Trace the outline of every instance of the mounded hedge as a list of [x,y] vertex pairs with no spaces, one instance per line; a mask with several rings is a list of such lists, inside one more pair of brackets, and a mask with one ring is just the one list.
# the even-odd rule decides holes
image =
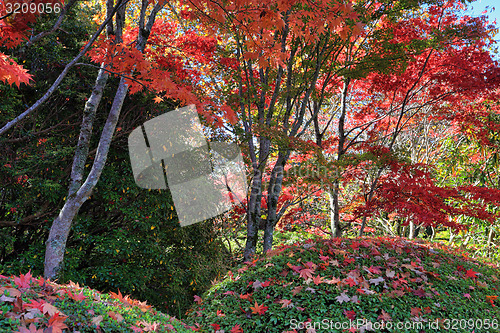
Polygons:
[[58,333],[77,332],[81,333],[110,332],[192,332],[189,326],[168,315],[163,314],[144,302],[139,301],[123,295],[119,292],[106,294],[72,283],[61,285],[39,278],[33,278],[30,273],[24,275],[7,277],[0,275],[0,332],[31,333]]
[[200,331],[239,332],[362,332],[372,329],[381,332],[473,332],[500,332],[500,322],[497,297],[500,285],[498,268],[470,259],[467,254],[435,243],[411,242],[401,238],[360,238],[356,239],[312,239],[300,244],[278,246],[266,256],[256,258],[236,271],[229,273],[200,298],[196,297],[196,304],[187,320]]

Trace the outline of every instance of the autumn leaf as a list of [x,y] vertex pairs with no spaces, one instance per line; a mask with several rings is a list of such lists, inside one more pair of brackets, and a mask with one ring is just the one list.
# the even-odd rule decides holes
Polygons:
[[133,325],[129,328],[134,332],[143,332],[143,329],[138,327],[134,325]]
[[1,52],[0,53],[0,81],[4,81],[6,83],[10,85],[16,84],[19,88],[22,83],[29,84],[32,76],[26,72],[29,72],[21,66],[16,63],[13,59]]
[[1,296],[0,297],[0,302],[14,302],[15,300],[15,298],[14,297],[10,297],[3,295]]
[[262,285],[260,281],[258,280],[256,280],[252,285],[254,289],[257,289],[262,287]]
[[143,330],[147,332],[154,332],[158,330],[159,324],[156,322],[150,323],[145,321],[141,321],[137,324],[144,326]]
[[103,321],[104,317],[102,315],[98,315],[98,316],[93,317],[91,321],[92,324],[98,327],[99,327],[100,323]]
[[421,311],[421,309],[416,307],[412,307],[411,310],[411,316],[414,317],[418,317],[420,315]]
[[377,319],[384,321],[392,321],[392,318],[391,317],[386,311],[382,310],[380,315],[379,315]]
[[261,282],[261,287],[268,287],[270,285],[271,281],[269,280],[268,280],[264,282]]
[[355,311],[349,310],[351,311],[344,310],[343,312],[346,316],[348,319],[353,320],[356,318],[356,314]]
[[298,286],[294,288],[293,287],[292,292],[293,296],[297,295],[303,288],[303,286]]
[[357,281],[350,277],[348,278],[344,280],[343,279],[343,283],[344,283],[350,286],[350,287],[354,286],[358,284]]
[[300,271],[300,277],[301,277],[307,280],[308,278],[312,278],[312,274],[315,272],[313,270],[308,268],[305,268]]
[[363,267],[364,270],[372,274],[381,274],[380,266],[370,266],[369,268]]
[[477,272],[475,272],[471,269],[470,269],[466,271],[466,277],[471,278],[476,278],[477,276]]
[[494,300],[495,300],[499,297],[497,296],[485,296],[488,302],[490,302],[490,303],[494,308],[495,304],[494,306]]
[[14,277],[14,281],[15,285],[21,288],[29,288],[31,282],[32,276],[29,270],[29,272],[28,273],[24,275],[22,274],[18,277]]
[[116,313],[112,311],[109,311],[108,314],[110,317],[118,322],[122,322],[124,319],[124,318],[120,313]]
[[35,325],[34,324],[30,324],[29,328],[24,327],[20,327],[18,331],[17,331],[13,333],[42,333],[45,331],[42,329],[37,329]]
[[68,327],[62,322],[68,317],[64,316],[60,316],[58,312],[50,318],[48,323],[48,327],[52,329],[52,333],[62,333],[63,329],[67,329]]
[[332,266],[339,267],[340,265],[338,261],[339,260],[330,260],[329,262]]
[[332,279],[324,280],[325,283],[330,284],[336,284],[341,282],[341,280],[335,277],[332,277]]
[[343,292],[343,293],[340,294],[340,295],[336,297],[337,303],[338,301],[341,305],[344,302],[349,302],[350,298],[347,294]]
[[353,258],[345,258],[343,264],[345,266],[349,265],[355,262],[355,259]]
[[252,311],[252,313],[262,315],[267,311],[268,307],[267,306],[259,305],[255,300],[255,306],[250,308]]
[[240,325],[238,324],[237,324],[231,329],[230,333],[243,333],[243,331]]
[[378,285],[380,283],[385,281],[384,278],[383,279],[380,275],[379,277],[372,279],[371,279],[368,281],[372,284]]
[[416,290],[412,290],[412,292],[415,296],[422,297],[427,297],[427,295],[423,289],[424,288],[420,288]]
[[386,276],[389,278],[394,278],[395,274],[395,271],[388,269],[386,271]]
[[49,303],[43,303],[42,307],[41,305],[41,312],[42,310],[43,314],[47,314],[52,317],[53,316],[57,314],[59,314],[63,316],[67,316],[65,314],[61,312],[61,311],[51,304]]
[[360,243],[355,241],[353,241],[349,246],[354,250],[359,250]]
[[324,282],[323,279],[324,278],[319,275],[317,275],[317,276],[312,279],[312,281],[316,284],[314,285],[318,285]]
[[87,298],[83,293],[83,291],[77,294],[76,293],[74,294],[70,291],[68,291],[68,294],[70,298],[76,301],[82,301],[86,299]]
[[308,287],[304,290],[309,291],[312,293],[315,293],[317,291],[315,289]]
[[194,300],[197,304],[201,304],[202,302],[202,298],[200,296],[196,295],[194,295]]
[[281,299],[283,300],[278,301],[278,303],[282,304],[281,308],[286,308],[284,307],[288,308],[293,307],[293,304],[291,300],[285,299]]
[[163,102],[163,98],[162,98],[158,96],[157,96],[153,99],[155,103],[158,103]]
[[488,288],[488,284],[485,282],[483,282],[479,280],[477,280],[477,285],[481,288],[485,289]]

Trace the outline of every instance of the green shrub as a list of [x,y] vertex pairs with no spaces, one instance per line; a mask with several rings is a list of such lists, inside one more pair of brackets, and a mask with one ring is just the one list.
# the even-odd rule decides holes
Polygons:
[[149,305],[118,293],[104,294],[86,287],[81,287],[77,284],[73,283],[61,285],[39,278],[32,278],[30,273],[25,275],[6,277],[0,275],[0,332],[28,332],[32,333],[53,332],[140,332],[144,331],[167,332],[193,332],[188,326],[174,318],[157,311]]
[[498,332],[500,328],[498,290],[500,286],[497,268],[471,259],[456,251],[436,243],[410,242],[402,238],[368,238],[327,240],[315,238],[300,244],[280,246],[263,257],[257,257],[234,272],[230,272],[200,298],[187,319],[202,331],[222,330],[226,332],[302,332],[310,327],[309,332],[361,332],[370,328],[383,331],[404,332],[437,332],[441,331],[466,332]]

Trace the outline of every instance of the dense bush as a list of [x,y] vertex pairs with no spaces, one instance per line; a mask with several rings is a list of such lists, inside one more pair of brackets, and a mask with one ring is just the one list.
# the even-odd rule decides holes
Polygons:
[[0,275],[0,332],[36,333],[49,332],[55,333],[68,332],[140,332],[144,331],[167,332],[193,332],[189,327],[174,318],[157,311],[145,302],[138,301],[118,293],[104,294],[94,290],[71,283],[64,285],[55,284],[42,278],[33,278],[29,272],[25,275],[8,277]]
[[[217,237],[213,223],[207,222],[183,228],[179,226],[169,191],[150,191],[136,187],[133,177],[127,147],[127,134],[145,121],[176,106],[173,102],[154,103],[151,96],[136,93],[126,99],[103,173],[90,199],[83,205],[74,221],[67,245],[63,270],[59,278],[60,282],[74,281],[105,291],[121,291],[140,299],[145,299],[162,310],[181,317],[191,304],[194,295],[203,292],[214,278],[225,271],[227,256]],[[62,207],[67,194],[74,150],[77,142],[84,104],[90,93],[97,69],[86,66],[77,66],[72,69],[52,97],[35,112],[0,138],[0,274],[17,275],[31,270],[36,275],[43,274],[45,243],[52,222]],[[0,95],[5,96],[0,102],[0,123],[4,124],[19,114],[41,96],[93,30],[92,15],[77,6],[70,14],[61,29],[27,49],[14,50],[19,60],[34,76],[33,85],[19,89],[0,84]],[[116,78],[110,77],[94,122],[94,133],[99,133],[105,121],[112,99],[112,91],[117,82]],[[48,30],[57,18],[43,15],[34,28],[34,32]],[[90,169],[99,136],[94,134],[90,147],[90,155],[86,167]]]
[[402,238],[372,238],[324,240],[316,238],[300,244],[279,246],[264,257],[256,258],[236,271],[230,273],[199,298],[189,317],[190,323],[204,331],[218,330],[228,332],[303,332],[306,328],[310,332],[362,332],[370,328],[398,332],[444,331],[465,332],[496,332],[500,327],[500,320],[497,299],[499,287],[498,268],[472,260],[462,253],[434,243],[410,242]]

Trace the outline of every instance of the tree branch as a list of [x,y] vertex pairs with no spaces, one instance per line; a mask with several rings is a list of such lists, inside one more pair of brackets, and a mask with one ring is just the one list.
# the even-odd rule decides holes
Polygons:
[[111,15],[102,23],[96,33],[92,37],[79,54],[69,63],[65,67],[61,73],[56,80],[43,96],[38,100],[29,108],[21,114],[3,126],[0,130],[0,135],[3,135],[5,133],[20,121],[29,115],[44,103],[52,95],[69,71],[77,62],[89,49],[96,40],[111,19],[118,9],[125,5],[129,0],[119,0],[118,4],[114,8]]
[[27,48],[29,47],[39,40],[46,36],[51,34],[59,28],[67,11],[75,4],[77,0],[70,0],[62,10],[56,22],[53,27],[49,30],[42,32],[35,36],[29,39],[29,40],[25,45],[24,47]]

